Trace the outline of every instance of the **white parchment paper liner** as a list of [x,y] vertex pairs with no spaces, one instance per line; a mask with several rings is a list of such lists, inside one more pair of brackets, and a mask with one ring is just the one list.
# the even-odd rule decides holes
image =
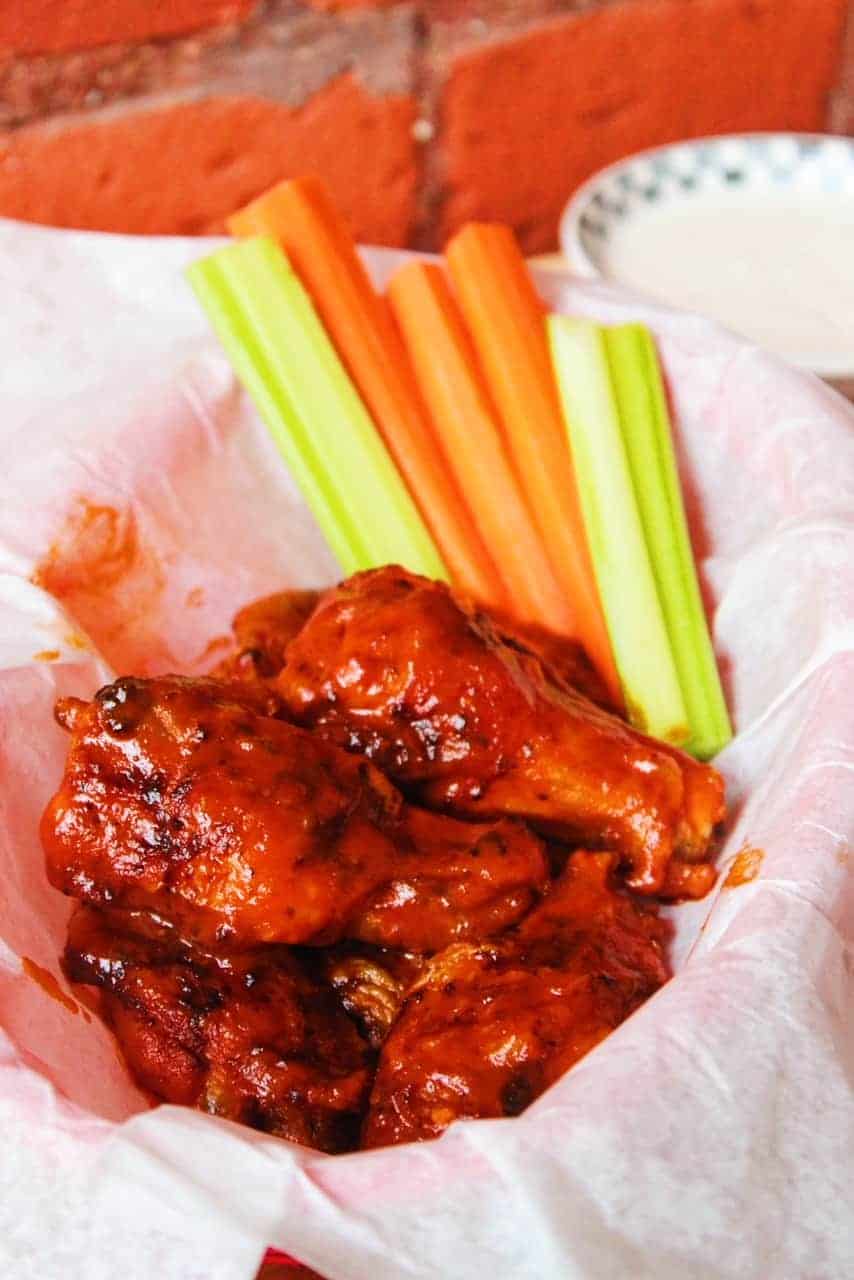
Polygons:
[[[643,318],[657,331],[677,414],[683,475],[738,737],[721,758],[733,810],[721,868],[747,843],[765,852],[757,879],[676,911],[678,976],[519,1119],[456,1124],[439,1142],[330,1159],[180,1108],[145,1109],[103,1027],[49,995],[23,958],[61,978],[57,962],[70,905],[45,883],[36,823],[61,771],[66,742],[50,716],[57,693],[90,694],[111,670],[203,670],[209,643],[244,601],[279,586],[329,583],[337,572],[300,498],[230,373],[180,273],[215,242],[112,237],[0,224],[0,436],[3,446],[0,559],[0,1276],[44,1280],[250,1280],[267,1244],[278,1245],[334,1280],[447,1280],[593,1278],[841,1280],[854,1274],[854,986],[850,952],[854,923],[854,413],[839,397],[711,324],[549,273],[541,283],[555,305],[607,321]],[[82,499],[116,512],[135,567],[111,608],[80,621],[27,580]],[[399,255],[377,252],[369,257],[380,278]]]

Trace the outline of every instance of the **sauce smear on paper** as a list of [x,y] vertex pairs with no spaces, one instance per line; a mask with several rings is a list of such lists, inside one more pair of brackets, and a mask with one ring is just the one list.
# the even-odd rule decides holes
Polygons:
[[735,857],[724,883],[725,888],[739,887],[752,881],[758,877],[764,855],[764,851],[746,844]]
[[27,957],[22,957],[22,970],[44,990],[46,994],[58,1002],[75,1015],[79,1013],[78,1005],[62,988],[53,974],[48,970]]
[[153,662],[169,665],[160,633],[160,600],[166,586],[163,569],[141,535],[133,510],[121,510],[79,498],[72,508],[62,530],[33,574],[32,581],[55,597],[93,641],[110,665],[145,672]]

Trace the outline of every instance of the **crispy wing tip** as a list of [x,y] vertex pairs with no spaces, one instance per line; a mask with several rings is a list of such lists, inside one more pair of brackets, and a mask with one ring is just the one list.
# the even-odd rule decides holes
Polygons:
[[85,700],[75,697],[60,697],[55,704],[54,717],[57,723],[68,732],[73,732],[77,725],[79,717],[89,704]]

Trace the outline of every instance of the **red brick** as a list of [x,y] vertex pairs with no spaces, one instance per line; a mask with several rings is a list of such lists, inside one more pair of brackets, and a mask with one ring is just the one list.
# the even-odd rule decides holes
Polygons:
[[407,241],[413,218],[417,174],[412,129],[417,106],[406,94],[373,96],[351,75],[341,75],[298,107],[250,96],[217,97],[142,110],[137,106],[16,130],[0,146],[0,211],[2,215],[61,226],[140,233],[196,233],[220,228],[225,215],[279,179],[302,173],[318,173],[327,180],[354,233],[363,241],[399,245]]
[[554,247],[559,213],[570,193],[596,169],[636,150],[675,139],[719,132],[771,129],[818,130],[824,126],[828,96],[837,73],[846,0],[625,0],[618,4],[571,15],[517,35],[463,50],[451,58],[437,104],[444,155],[434,180],[440,184],[439,238],[447,236],[469,218],[498,218],[514,224],[529,252]]
[[238,21],[258,7],[259,0],[1,0],[0,5],[0,49],[23,55],[72,51],[115,42],[131,43],[194,31],[205,27]]

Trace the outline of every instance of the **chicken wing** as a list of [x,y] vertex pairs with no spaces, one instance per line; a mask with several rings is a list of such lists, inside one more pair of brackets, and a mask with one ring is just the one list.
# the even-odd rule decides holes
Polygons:
[[525,655],[540,659],[546,678],[552,683],[580,693],[597,705],[615,714],[621,711],[615,706],[607,688],[581,643],[571,637],[561,636],[533,624],[522,624],[514,620],[497,617],[492,620],[498,635],[505,644]]
[[235,617],[232,624],[237,651],[222,662],[212,674],[225,679],[252,680],[268,679],[278,674],[285,662],[288,648],[311,614],[319,598],[319,592],[307,590],[287,590],[259,599],[244,607]]
[[263,687],[165,676],[150,680],[126,678],[102,689],[90,704],[71,698],[59,703],[58,718],[73,734],[65,775],[41,822],[49,879],[61,891],[94,904],[151,910],[175,924],[184,937],[237,950],[263,943],[322,944],[347,936],[416,951],[433,951],[457,939],[487,936],[519,919],[548,879],[542,843],[517,821],[467,824],[412,809],[370,763],[267,713],[276,707]]
[[318,970],[324,980],[337,994],[342,1004],[372,1048],[380,1047],[396,1019],[406,993],[423,968],[424,958],[414,954],[350,942],[308,954],[317,957]]
[[548,882],[549,862],[541,842],[524,825],[512,820],[472,824],[405,806],[394,834],[398,852],[394,874],[353,916],[348,935],[382,946],[429,954],[455,941],[488,938],[506,929],[522,917]]
[[454,945],[426,962],[382,1048],[361,1145],[371,1147],[436,1137],[456,1118],[515,1116],[616,1027],[669,977],[664,948],[668,931],[650,907],[634,903],[614,886],[614,855],[577,851],[547,897],[513,932],[491,943]]
[[[237,650],[219,664],[211,674],[221,678],[243,680],[274,679],[284,667],[288,650],[312,614],[321,596],[321,592],[309,590],[285,590],[252,602],[237,613],[232,624]],[[598,705],[614,711],[607,689],[581,644],[572,638],[553,634],[546,629],[501,616],[493,619],[501,638],[511,646],[539,657],[552,679],[579,691]]]
[[65,954],[65,968],[70,980],[101,988],[105,1018],[114,1031],[130,1071],[142,1087],[164,1101],[189,1105],[329,1153],[355,1148],[370,1086],[374,1057],[331,990],[313,979],[293,952],[274,947],[224,959],[194,952],[140,917],[83,907],[72,918]]
[[420,803],[468,818],[523,817],[561,840],[618,851],[628,868],[627,883],[640,892],[702,897],[714,881],[714,871],[705,863],[713,830],[725,813],[721,775],[673,748],[646,737],[548,675],[539,659],[523,645],[505,643],[487,617],[458,599],[444,586],[392,566],[354,576],[325,596],[288,651],[287,663],[276,683],[292,718],[348,750],[364,753]]

